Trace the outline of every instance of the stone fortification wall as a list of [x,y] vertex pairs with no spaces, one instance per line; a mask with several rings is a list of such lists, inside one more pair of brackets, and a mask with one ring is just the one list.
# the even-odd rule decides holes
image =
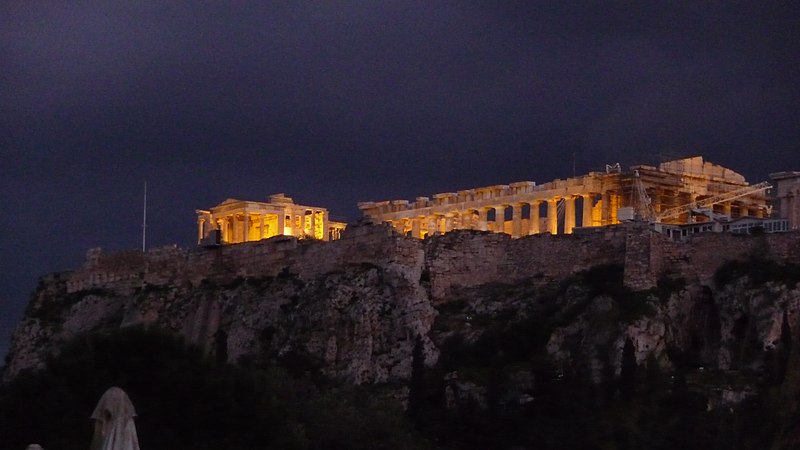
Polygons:
[[[569,236],[535,235],[514,239],[505,234],[464,230],[420,240],[399,235],[386,225],[349,226],[341,241],[325,242],[279,237],[252,243],[185,250],[171,247],[142,252],[103,253],[92,249],[84,266],[74,271],[45,276],[33,297],[26,314],[13,337],[6,379],[22,370],[39,366],[47,352],[77,333],[109,327],[155,323],[209,349],[219,344],[219,329],[227,335],[226,351],[231,359],[268,350],[279,355],[286,349],[302,348],[329,364],[330,373],[359,383],[400,379],[409,376],[416,337],[422,336],[426,360],[435,361],[437,349],[427,337],[437,313],[436,306],[456,297],[459,288],[469,289],[497,283],[556,283],[574,273],[602,264],[624,264],[626,286],[639,290],[652,288],[663,275],[685,278],[688,284],[713,286],[713,274],[727,261],[756,255],[777,262],[800,261],[800,232],[755,236],[720,234],[699,235],[686,242],[672,242],[641,224],[590,228]],[[261,329],[284,330],[262,343]]]
[[145,253],[132,251],[118,252],[106,254],[98,249],[88,251],[86,263],[80,269],[63,274],[66,279],[67,292],[71,293],[93,289],[111,289],[122,294],[147,285],[190,284],[197,285],[204,280],[223,282],[237,278],[274,276],[285,271],[295,274],[304,279],[309,279],[348,264],[370,263],[384,265],[394,262],[402,263],[404,257],[413,258],[422,251],[422,242],[399,236],[388,225],[350,226],[340,240],[329,242],[296,239],[292,237],[280,236],[256,242],[186,250],[174,246],[149,250]]
[[657,252],[659,245],[670,245],[663,234],[657,233],[650,229],[648,225],[643,223],[634,223],[625,225],[628,230],[624,237],[625,241],[624,252],[622,256],[624,260],[624,284],[635,290],[645,290],[655,286],[657,278],[664,271],[660,265],[661,258]]
[[624,227],[590,228],[581,234],[555,236],[547,234],[529,236],[513,240],[509,235],[472,231],[449,233],[428,241],[426,249],[426,263],[431,285],[431,296],[434,301],[441,301],[453,287],[469,287],[492,282],[511,282],[531,278],[536,278],[550,281],[562,279],[572,274],[599,264],[624,264],[626,237],[630,230]]
[[122,293],[148,285],[188,284],[197,285],[204,280],[222,283],[238,278],[275,276],[284,271],[298,275],[301,279],[310,279],[349,264],[371,263],[382,266],[407,263],[414,264],[423,251],[433,299],[442,299],[453,286],[467,287],[492,282],[511,282],[532,277],[553,281],[598,264],[624,263],[629,234],[641,232],[627,227],[610,227],[590,229],[580,235],[556,236],[546,234],[514,239],[505,234],[466,230],[442,235],[423,241],[398,235],[389,225],[371,225],[348,228],[341,240],[329,242],[304,241],[282,236],[257,242],[234,245],[186,250],[170,247],[141,252],[121,252],[105,254],[96,249],[90,250],[84,267],[66,275],[69,293],[104,287]]
[[[390,226],[351,226],[341,240],[329,242],[282,237],[251,243],[185,250],[172,247],[145,252],[122,252],[106,254],[92,249],[82,269],[44,276],[12,338],[9,362],[3,375],[7,380],[23,370],[40,367],[47,353],[78,333],[132,325],[154,325],[177,333],[212,353],[223,344],[232,362],[244,355],[281,355],[295,348],[329,364],[328,374],[358,383],[382,381],[409,376],[415,337],[426,336],[436,314],[420,284],[424,261],[423,241],[397,235]],[[273,340],[260,333],[265,329],[277,330]],[[423,339],[427,353],[436,352],[431,341]]]
[[[647,275],[652,283],[662,274],[670,274],[684,277],[689,281],[711,286],[715,273],[724,262],[735,260],[745,260],[754,256],[779,262],[800,262],[800,232],[784,233],[767,234],[759,236],[738,235],[726,233],[706,233],[697,235],[684,242],[672,242],[660,235],[650,236],[650,250],[647,259],[651,267]],[[645,264],[639,260],[638,264]]]
[[64,274],[68,293],[103,287],[124,294],[146,285],[190,284],[197,285],[204,280],[223,283],[238,278],[275,276],[282,272],[289,272],[303,279],[310,279],[349,264],[371,263],[382,266],[415,265],[424,251],[426,275],[433,301],[441,301],[453,287],[467,287],[494,282],[512,282],[529,278],[554,281],[599,264],[625,264],[625,284],[634,289],[646,289],[655,286],[659,277],[666,274],[709,285],[717,268],[726,261],[759,255],[778,261],[800,261],[800,232],[764,235],[758,237],[706,232],[683,242],[675,242],[641,224],[627,224],[623,226],[591,228],[569,236],[534,235],[513,240],[509,235],[467,230],[441,235],[422,241],[398,235],[389,225],[350,226],[340,240],[329,242],[307,241],[281,236],[252,243],[186,250],[170,247],[140,252],[120,252],[105,254],[96,249],[89,250],[84,267]]

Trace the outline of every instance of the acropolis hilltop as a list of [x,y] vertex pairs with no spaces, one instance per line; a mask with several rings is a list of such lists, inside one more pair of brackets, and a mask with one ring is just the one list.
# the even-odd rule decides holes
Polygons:
[[[454,305],[471,305],[473,299],[491,299],[479,310],[493,318],[496,311],[518,311],[507,317],[529,314],[513,308],[531,304],[530,289],[548,291],[593,270],[613,269],[614,282],[626,296],[624,308],[652,307],[667,314],[677,310],[692,313],[708,303],[710,288],[736,291],[742,284],[718,285],[716,280],[731,260],[750,265],[755,256],[769,264],[786,265],[794,275],[800,255],[800,232],[775,232],[799,228],[800,172],[773,173],[770,184],[747,182],[741,175],[697,157],[650,166],[619,167],[541,184],[526,182],[440,194],[413,202],[395,201],[360,203],[366,219],[347,226],[329,219],[327,208],[305,205],[279,193],[262,202],[230,199],[210,209],[198,211],[198,246],[109,252],[91,248],[82,267],[45,276],[13,341],[6,378],[42,364],[48,351],[78,332],[109,326],[156,325],[176,332],[209,351],[218,351],[229,362],[259,354],[280,354],[286,348],[300,348],[325,364],[326,375],[360,384],[404,381],[410,377],[416,336],[426,339],[434,332],[434,320]],[[686,321],[684,314],[652,322],[627,323],[621,314],[590,321],[613,325],[613,332],[587,333],[592,336],[619,336],[609,344],[620,350],[630,335],[638,342],[642,362],[652,353],[666,359],[669,340],[679,334],[665,331]],[[734,226],[756,224],[765,232],[753,237],[739,235]],[[776,312],[762,329],[780,334],[783,312]],[[588,311],[607,311],[616,300],[601,294],[598,307],[582,306]],[[675,286],[674,301],[666,305],[658,286]],[[733,312],[727,323],[733,325],[741,308],[732,301],[718,303]],[[546,348],[559,349],[563,330],[555,331]],[[455,314],[471,330],[471,309]],[[695,234],[695,229],[721,225],[730,229]],[[266,331],[282,327],[282,337],[265,339]],[[440,351],[433,339],[426,341],[431,356]],[[771,291],[757,295],[777,301],[782,294]],[[729,367],[730,358],[724,354],[719,367]],[[695,323],[707,323],[707,316],[699,315]],[[511,291],[525,297],[510,299]],[[576,303],[564,298],[564,306]],[[59,321],[50,319],[57,310]],[[800,306],[785,306],[795,312]]]
[[[739,173],[696,156],[661,163],[657,166],[636,165],[624,170],[617,164],[583,175],[538,184],[532,180],[435,194],[410,200],[361,201],[358,205],[364,216],[374,222],[386,222],[401,234],[417,238],[463,229],[505,233],[515,238],[537,234],[572,234],[576,229],[606,226],[634,220],[650,221],[661,232],[678,234],[682,225],[725,222],[733,225],[717,225],[724,230],[746,227],[761,226],[773,232],[800,228],[800,172],[780,172],[771,174],[772,182],[751,184]],[[327,208],[298,205],[283,194],[275,194],[266,202],[245,201],[230,199],[208,210],[198,210],[198,243],[234,243],[260,240],[279,235],[313,238],[326,241],[338,239],[346,224],[329,220]],[[711,224],[693,231],[711,229]]]

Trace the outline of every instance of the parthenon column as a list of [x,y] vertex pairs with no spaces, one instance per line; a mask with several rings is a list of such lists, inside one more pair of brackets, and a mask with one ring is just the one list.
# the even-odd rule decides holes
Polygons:
[[665,196],[665,192],[663,188],[655,187],[651,196],[651,204],[654,212],[657,214],[661,212],[665,209],[663,200]]
[[601,197],[597,202],[592,208],[592,212],[591,219],[593,226],[604,226],[603,219],[603,202]]
[[260,214],[261,221],[260,234],[261,239],[267,238],[268,234],[266,219],[266,215],[267,214],[264,213]]
[[203,239],[204,235],[203,231],[205,219],[198,219],[198,243]]
[[556,236],[558,229],[558,221],[557,206],[559,198],[547,199],[547,231]]
[[453,227],[453,230],[466,229],[468,228],[467,213],[466,211],[456,210],[453,214],[453,219],[452,223]]
[[437,231],[437,221],[435,216],[431,216],[427,218],[427,236],[431,236],[435,234]]
[[468,228],[475,230],[479,229],[479,219],[477,216],[478,210],[469,210],[465,212],[467,219]]
[[330,222],[329,216],[329,212],[327,211],[322,211],[321,214],[322,226],[321,231],[322,229],[322,240],[327,241],[329,240],[329,236],[327,232],[326,231],[328,228],[329,220]]
[[[685,213],[687,218],[686,223],[693,223],[697,220],[696,219],[694,215],[691,211],[686,213]],[[690,202],[690,203],[695,204],[695,206],[698,199],[698,195],[691,193],[689,194]]]
[[286,217],[285,210],[283,211],[279,211],[277,217],[277,235],[285,235],[285,215]]
[[479,214],[478,225],[478,229],[482,231],[487,231],[488,229],[488,208],[481,208],[477,210]]
[[247,242],[249,237],[249,214],[247,210],[246,209],[243,213],[242,218],[243,216],[242,223],[242,230],[243,234],[242,238],[242,242]]
[[723,202],[722,204],[722,208],[723,214],[727,216],[729,218],[731,218],[732,214],[732,203],[728,201],[729,202]]
[[401,219],[399,220],[389,221],[390,225],[394,228],[397,233],[403,235],[404,233],[406,222],[407,219]]
[[593,194],[583,194],[582,223],[582,227],[589,227],[594,226],[593,219]]
[[454,230],[463,229],[461,215],[459,211],[455,211],[448,214],[447,217],[447,231],[449,232]]
[[571,196],[564,198],[565,205],[564,234],[571,234],[575,226],[576,218],[575,197]]
[[444,217],[445,229],[445,233],[452,231],[453,231],[454,227],[455,217],[453,214],[446,214]]
[[613,223],[610,217],[611,205],[611,197],[609,191],[603,191],[601,200],[602,206],[602,214],[601,218],[602,222],[602,225],[609,225]]
[[505,213],[505,206],[499,206],[495,208],[495,232],[500,233],[504,233]]
[[218,219],[218,227],[219,229],[221,234],[221,238],[222,242],[228,242],[228,231],[227,220],[224,218],[220,219]]
[[529,226],[530,234],[536,234],[540,233],[540,201],[531,201],[530,204]]
[[512,237],[519,237],[523,236],[522,223],[522,204],[517,203],[517,204],[512,205]]
[[421,238],[421,218],[417,217],[411,219],[411,236],[418,239]]

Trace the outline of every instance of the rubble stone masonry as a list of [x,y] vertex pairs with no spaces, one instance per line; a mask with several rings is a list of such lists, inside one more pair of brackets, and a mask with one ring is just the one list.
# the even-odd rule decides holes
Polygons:
[[[583,229],[571,235],[536,234],[514,239],[507,234],[462,229],[422,240],[398,234],[389,224],[362,224],[348,227],[340,240],[327,242],[279,236],[255,242],[188,249],[169,247],[147,251],[104,253],[98,249],[89,250],[84,266],[74,271],[45,275],[31,299],[28,314],[16,328],[3,377],[7,380],[23,370],[41,366],[47,353],[76,333],[109,327],[156,323],[181,335],[208,350],[218,344],[218,330],[225,331],[227,355],[233,360],[256,351],[282,352],[296,344],[325,360],[329,375],[359,383],[408,379],[416,338],[421,336],[426,360],[435,361],[439,352],[428,335],[440,306],[460,298],[462,291],[494,284],[529,284],[535,287],[559,282],[571,275],[601,264],[623,265],[625,285],[640,291],[655,287],[661,277],[683,277],[687,284],[713,286],[714,273],[726,261],[757,256],[777,262],[800,261],[800,231],[755,236],[712,233],[697,235],[683,242],[671,241],[641,223]],[[259,330],[274,327],[283,337],[262,343]],[[282,307],[296,301],[296,312],[284,313]],[[659,334],[636,341],[655,343]]]
[[488,283],[505,283],[530,278],[554,281],[599,264],[624,264],[626,286],[640,290],[655,286],[659,277],[668,275],[708,284],[719,266],[726,261],[758,254],[779,261],[800,261],[800,232],[753,236],[712,233],[697,235],[684,242],[671,241],[642,224],[633,223],[615,226],[591,228],[572,235],[532,235],[514,239],[505,234],[466,230],[434,236],[423,241],[399,235],[388,224],[350,226],[339,241],[323,242],[280,236],[256,242],[186,250],[175,247],[166,247],[142,252],[119,252],[106,254],[97,249],[89,250],[85,264],[78,270],[61,274],[65,278],[68,293],[97,288],[111,289],[122,295],[147,285],[198,284],[205,280],[224,282],[238,278],[275,276],[286,271],[307,280],[349,264],[418,265],[424,255],[424,277],[429,281],[431,297],[434,302],[444,301],[450,289],[456,286],[468,287]]

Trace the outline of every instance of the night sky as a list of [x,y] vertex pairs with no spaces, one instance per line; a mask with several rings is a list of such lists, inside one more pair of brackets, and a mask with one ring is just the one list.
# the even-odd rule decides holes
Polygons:
[[327,207],[334,218],[355,221],[358,201],[400,199],[521,180],[547,181],[604,167],[606,163],[656,164],[664,158],[700,154],[710,161],[737,170],[753,182],[765,180],[770,172],[800,169],[800,2],[752,2],[752,6],[733,6],[735,2],[650,2],[422,1],[217,2],[11,1],[0,4],[0,252],[0,356],[40,274],[79,267],[88,248],[135,249],[141,246],[143,181],[148,182],[148,246],[195,244],[197,208],[209,208],[229,197],[265,201],[269,194],[284,192],[300,203]]

